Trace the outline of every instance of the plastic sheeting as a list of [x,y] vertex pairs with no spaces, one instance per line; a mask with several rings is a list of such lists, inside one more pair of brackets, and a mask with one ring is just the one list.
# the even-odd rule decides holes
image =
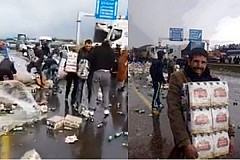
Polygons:
[[7,81],[1,81],[0,84],[0,101],[7,104],[17,104],[17,106],[15,110],[14,109],[14,114],[1,114],[0,117],[0,135],[6,132],[7,132],[16,126],[27,122],[31,122],[40,119],[41,113],[38,105],[34,99],[32,95],[23,83],[20,82],[15,80],[11,80]]

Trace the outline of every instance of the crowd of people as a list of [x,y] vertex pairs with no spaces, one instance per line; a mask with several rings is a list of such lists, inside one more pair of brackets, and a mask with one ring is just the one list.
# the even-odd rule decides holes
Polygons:
[[[112,79],[117,81],[116,93],[125,91],[125,83],[127,82],[128,60],[128,51],[126,47],[119,45],[115,48],[111,48],[111,42],[107,40],[103,41],[100,46],[93,46],[92,40],[86,39],[83,47],[77,50],[77,47],[73,48],[68,52],[64,66],[64,71],[66,74],[65,78],[66,82],[65,102],[69,101],[75,110],[78,111],[82,103],[85,92],[84,91],[84,85],[87,85],[88,94],[87,99],[90,119],[94,120],[94,112],[96,109],[96,99],[97,99],[99,90],[102,92],[103,98],[104,115],[107,117],[109,114],[109,95]],[[52,80],[53,84],[53,92],[56,93],[58,89],[58,73],[60,63],[62,60],[62,54],[59,48],[57,46],[51,53],[47,42],[41,42],[43,44],[37,43],[33,49],[28,50],[29,60],[26,70],[31,74],[33,67],[38,76],[36,80],[37,84],[42,88],[44,88],[47,80]],[[0,63],[0,80],[4,80],[3,76],[7,76],[9,80],[13,80],[16,73],[17,72],[12,61],[10,60],[8,55],[3,57],[5,57]],[[6,49],[5,44],[1,43],[1,50]],[[71,92],[71,96],[69,97],[70,92]],[[7,55],[7,52],[3,52]]]
[[67,72],[66,79],[66,89],[65,100],[68,101],[69,99],[69,94],[71,89],[72,83],[74,84],[71,95],[71,103],[77,111],[80,105],[81,105],[84,92],[83,91],[84,85],[87,81],[88,95],[88,104],[89,114],[92,121],[94,118],[94,112],[96,109],[96,100],[98,96],[99,89],[101,90],[103,97],[103,101],[104,115],[107,117],[109,114],[109,94],[111,86],[111,79],[113,78],[118,81],[119,87],[117,87],[117,91],[124,91],[125,81],[127,80],[128,54],[127,48],[122,48],[118,44],[117,48],[113,49],[111,47],[110,41],[106,40],[99,46],[92,46],[92,42],[90,39],[86,39],[84,46],[78,51],[74,50],[68,53],[67,56],[66,62],[64,67],[64,71]]

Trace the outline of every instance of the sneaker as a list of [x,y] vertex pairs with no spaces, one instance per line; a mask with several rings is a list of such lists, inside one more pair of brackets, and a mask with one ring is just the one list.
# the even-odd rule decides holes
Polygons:
[[158,108],[154,107],[153,109],[152,107],[152,114],[155,115],[160,115],[161,111],[161,108],[159,106]]
[[105,109],[104,112],[105,115],[109,115],[110,113],[108,109]]
[[126,87],[120,87],[122,88],[118,88],[118,92],[124,92],[125,91],[124,88]]
[[163,103],[162,105],[161,103],[159,106],[160,109],[163,109],[164,107]]

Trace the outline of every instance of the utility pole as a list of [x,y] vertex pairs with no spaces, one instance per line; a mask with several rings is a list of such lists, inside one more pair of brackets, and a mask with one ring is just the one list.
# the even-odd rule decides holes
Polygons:
[[81,35],[79,34],[81,34],[80,30],[81,18],[81,14],[79,11],[77,19],[77,24],[76,37],[76,41],[77,45],[80,45],[80,41]]

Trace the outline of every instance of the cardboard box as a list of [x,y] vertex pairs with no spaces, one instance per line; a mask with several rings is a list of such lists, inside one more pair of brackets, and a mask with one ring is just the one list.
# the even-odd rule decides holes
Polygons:
[[54,116],[54,117],[47,119],[47,128],[50,129],[54,130],[62,128],[64,124],[64,117],[58,116]]
[[211,106],[224,106],[229,104],[229,92],[228,83],[224,81],[219,81],[221,82],[210,82],[210,86],[212,91],[211,100]]
[[79,128],[80,128],[80,127],[82,123],[82,118],[70,115],[66,115],[66,117],[64,119],[64,127]]
[[189,106],[192,107],[206,107],[211,105],[211,89],[209,85],[209,83],[205,82],[191,82],[189,83],[188,84],[189,101]]

